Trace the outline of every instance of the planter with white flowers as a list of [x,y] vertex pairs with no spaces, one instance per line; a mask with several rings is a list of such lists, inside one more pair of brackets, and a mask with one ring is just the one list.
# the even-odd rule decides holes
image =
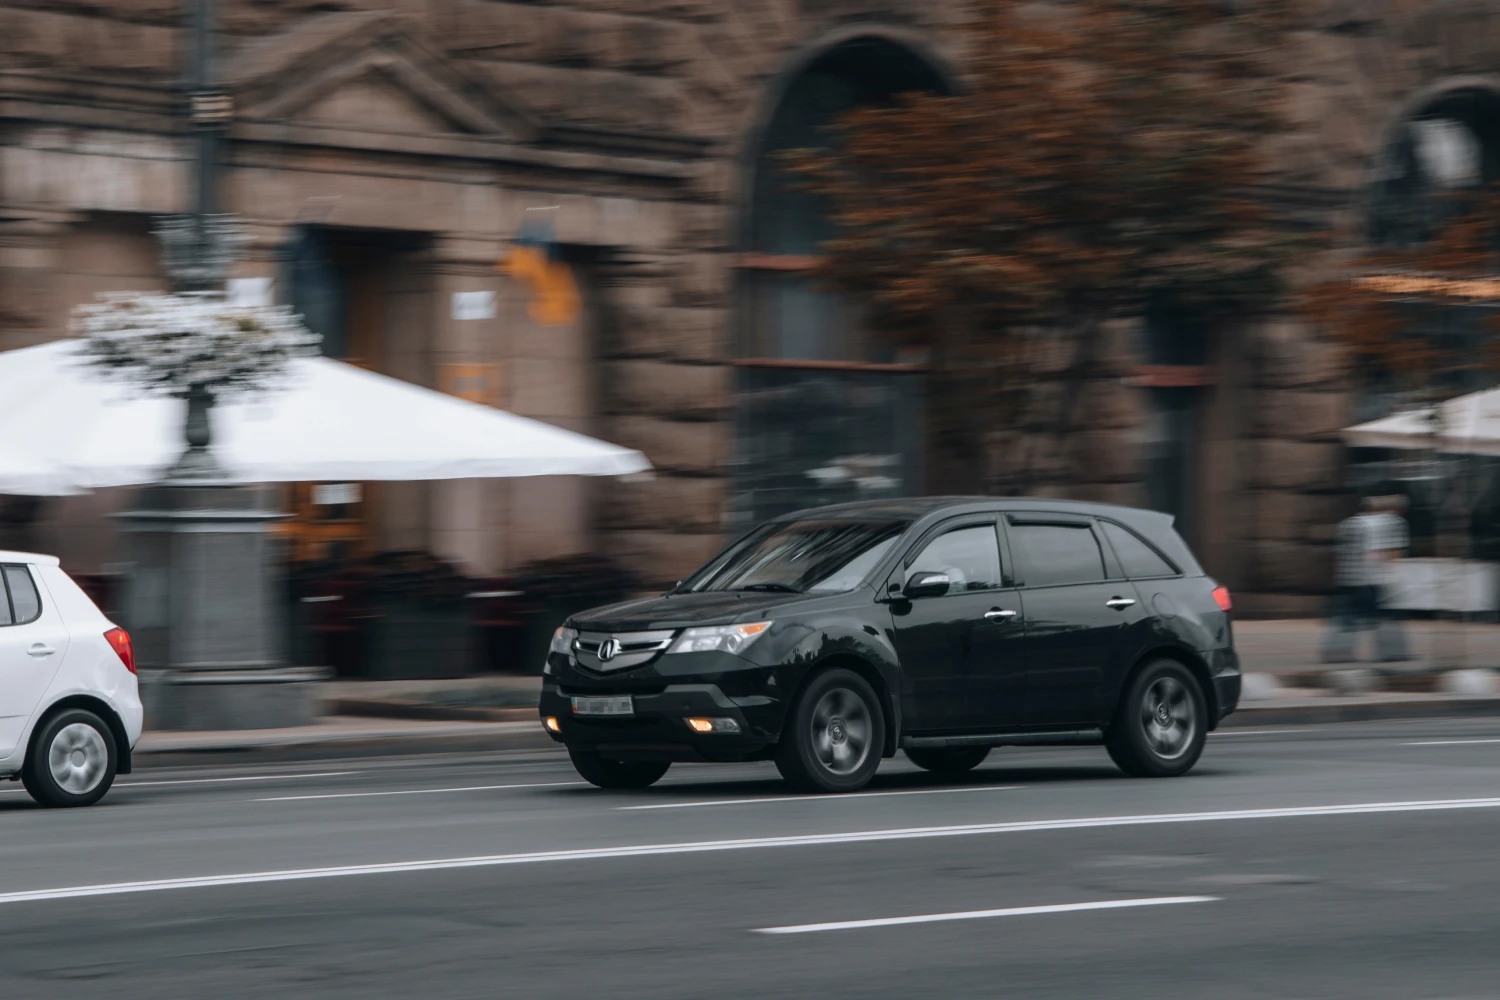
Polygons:
[[182,398],[188,403],[185,425],[186,451],[167,472],[167,479],[220,479],[223,472],[212,456],[209,412],[217,399],[272,388],[285,376],[291,358],[316,353],[321,338],[310,332],[288,306],[232,306],[220,295],[209,293],[168,294],[127,292],[105,294],[99,302],[75,309],[73,331],[85,339],[83,355],[91,365],[138,386],[143,392]]

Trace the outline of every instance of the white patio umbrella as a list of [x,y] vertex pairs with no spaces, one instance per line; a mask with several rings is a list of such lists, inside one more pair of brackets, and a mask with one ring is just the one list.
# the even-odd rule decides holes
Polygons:
[[73,485],[61,468],[9,446],[0,445],[0,495],[53,496],[73,495],[82,491]]
[[1428,407],[1396,414],[1345,429],[1342,436],[1349,445],[1359,447],[1378,447],[1409,450],[1432,449],[1442,453],[1500,456],[1500,389],[1490,389],[1450,399],[1436,407]]
[[[556,475],[618,476],[650,469],[642,453],[325,358],[294,358],[284,379],[265,392],[231,398],[212,409],[213,452],[232,482],[256,482],[429,480]],[[182,452],[185,405],[181,400],[150,396],[87,365],[78,352],[79,340],[68,340],[0,353],[0,439],[15,450],[0,449],[0,492],[55,496],[82,490],[156,482]]]

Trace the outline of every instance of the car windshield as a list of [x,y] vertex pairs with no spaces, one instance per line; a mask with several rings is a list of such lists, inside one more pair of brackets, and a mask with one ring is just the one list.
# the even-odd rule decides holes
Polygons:
[[890,549],[907,527],[907,521],[829,519],[780,522],[765,525],[702,572],[684,588],[697,592],[745,590],[775,592],[806,592],[827,593],[847,591],[856,587]]

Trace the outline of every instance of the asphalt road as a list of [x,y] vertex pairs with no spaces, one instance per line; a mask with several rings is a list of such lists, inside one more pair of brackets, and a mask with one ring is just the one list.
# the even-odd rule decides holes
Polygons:
[[610,793],[583,786],[558,753],[321,762],[315,765],[153,771],[124,778],[100,807],[70,812],[36,810],[16,785],[0,789],[0,998],[454,997],[821,997],[1415,998],[1453,1000],[1500,995],[1500,719],[1243,731],[1216,735],[1191,777],[1161,781],[1120,778],[1100,749],[1000,751],[965,781],[939,781],[898,759],[885,764],[869,792],[843,797],[790,797],[769,765],[677,767],[649,792]]

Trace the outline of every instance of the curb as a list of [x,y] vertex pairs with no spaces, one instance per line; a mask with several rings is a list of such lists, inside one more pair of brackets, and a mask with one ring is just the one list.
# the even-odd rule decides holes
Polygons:
[[132,762],[136,770],[188,766],[287,763],[416,755],[477,754],[505,751],[527,751],[558,748],[557,744],[542,730],[538,723],[509,732],[447,733],[309,738],[305,740],[257,744],[204,744],[179,748],[137,749]]
[[538,711],[535,705],[524,707],[488,707],[439,705],[419,702],[376,699],[337,698],[324,701],[325,715],[436,721],[517,722],[538,720]]
[[1220,722],[1220,728],[1237,728],[1266,725],[1283,725],[1476,717],[1500,717],[1500,697],[1472,697],[1376,700],[1353,699],[1345,701],[1330,699],[1331,703],[1306,702],[1288,705],[1262,704],[1242,705],[1233,713]]
[[[136,749],[132,762],[137,769],[192,766],[288,763],[417,755],[478,754],[506,751],[558,750],[562,749],[534,721],[531,710],[526,720],[505,731],[455,732],[334,736],[318,735],[259,743],[247,742],[203,743],[177,748]],[[1242,707],[1220,722],[1220,730],[1275,725],[1291,725],[1500,716],[1500,697],[1445,698],[1337,701],[1333,703],[1259,704]]]

